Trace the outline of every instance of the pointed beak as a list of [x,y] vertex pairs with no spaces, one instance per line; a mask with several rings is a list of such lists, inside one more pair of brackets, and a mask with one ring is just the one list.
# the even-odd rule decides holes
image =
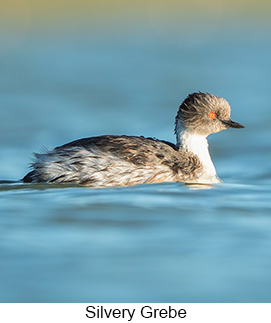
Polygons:
[[235,122],[230,119],[226,120],[219,120],[228,128],[245,128],[242,124]]

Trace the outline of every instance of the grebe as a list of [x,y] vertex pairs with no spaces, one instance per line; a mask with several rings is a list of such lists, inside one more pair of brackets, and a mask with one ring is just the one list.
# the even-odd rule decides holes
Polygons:
[[228,128],[244,128],[244,126],[230,119],[230,106],[226,100],[208,93],[197,92],[189,95],[181,104],[177,114],[175,123],[176,145],[171,143],[153,138],[130,136],[119,136],[107,135],[87,138],[76,140],[40,154],[35,154],[35,160],[31,166],[32,170],[21,180],[26,183],[72,183],[97,187],[127,186],[131,185],[164,182],[179,182],[208,184],[221,182],[216,173],[208,148],[207,136]]

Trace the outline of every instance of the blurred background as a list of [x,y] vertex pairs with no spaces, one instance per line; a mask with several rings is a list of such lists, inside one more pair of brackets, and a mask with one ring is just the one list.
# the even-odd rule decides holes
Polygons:
[[[269,107],[270,97],[270,17],[271,3],[267,1],[203,1],[120,1],[46,1],[12,0],[0,3],[0,89],[1,93],[0,122],[1,135],[0,139],[1,151],[0,172],[1,178],[21,178],[26,170],[25,166],[31,162],[30,154],[45,147],[51,147],[80,137],[104,134],[127,134],[152,136],[174,142],[173,123],[178,106],[189,92],[206,91],[226,98],[233,107],[233,119],[262,132],[271,119]],[[214,154],[219,153],[221,137],[226,136],[225,145],[235,136],[248,138],[246,132],[229,132],[214,137]],[[259,144],[254,131],[255,144]]]
[[[173,130],[174,119],[178,106],[188,93],[196,91],[206,91],[226,98],[233,107],[233,119],[262,131],[271,119],[269,105],[271,93],[270,88],[270,17],[271,3],[267,1],[179,1],[175,0],[163,1],[115,1],[46,1],[12,0],[0,2],[0,81],[1,101],[0,112],[1,178],[21,178],[26,170],[25,165],[30,164],[30,154],[45,147],[52,147],[80,137],[104,134],[125,134],[144,135],[174,141]],[[221,146],[221,135],[228,143],[233,136],[238,136],[238,142],[248,133],[232,131],[214,136],[214,153],[219,153],[216,142]]]
[[51,189],[47,186],[2,185],[0,189],[1,301],[59,301],[105,301],[162,302],[271,301],[270,259],[271,127],[271,2],[263,0],[204,0],[143,0],[76,0],[0,0],[0,179],[21,179],[28,170],[32,154],[79,138],[105,134],[145,135],[174,142],[174,119],[179,105],[188,94],[197,91],[208,92],[226,98],[232,107],[232,119],[245,125],[245,129],[237,130],[232,129],[210,136],[210,151],[219,176],[225,181],[222,187],[197,191],[191,190],[181,184],[164,184],[117,189],[94,190],[81,188]]

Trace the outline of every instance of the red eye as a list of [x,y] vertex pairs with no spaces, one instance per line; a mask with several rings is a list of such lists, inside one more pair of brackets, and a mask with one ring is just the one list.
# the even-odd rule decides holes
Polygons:
[[216,114],[213,112],[211,112],[208,114],[209,118],[214,119],[216,118]]

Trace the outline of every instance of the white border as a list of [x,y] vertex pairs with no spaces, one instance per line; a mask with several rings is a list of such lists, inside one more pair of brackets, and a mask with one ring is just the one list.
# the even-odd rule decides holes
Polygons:
[[[70,322],[77,323],[86,322],[147,322],[172,322],[199,323],[203,322],[214,323],[232,322],[245,323],[253,323],[257,322],[264,323],[271,323],[271,308],[270,304],[219,304],[201,303],[197,304],[189,303],[71,303],[50,304],[48,303],[41,304],[17,303],[2,304],[0,306],[0,321],[4,323],[16,322],[39,323],[51,323]],[[128,309],[132,312],[134,310],[133,318],[129,321],[129,316],[127,310],[124,318],[114,318],[111,314],[110,318],[87,318],[88,313],[86,309],[88,306],[92,306],[99,310],[103,309],[112,314],[114,309],[116,309],[115,314],[120,310]],[[170,309],[185,309],[187,315],[183,318],[176,317],[174,318],[163,318],[159,317],[159,309],[164,309],[161,313],[165,314]],[[141,310],[144,306],[148,306],[148,311],[151,312],[150,307],[152,310],[157,309],[156,313],[158,317],[154,318],[153,317],[147,318],[142,317]]]

